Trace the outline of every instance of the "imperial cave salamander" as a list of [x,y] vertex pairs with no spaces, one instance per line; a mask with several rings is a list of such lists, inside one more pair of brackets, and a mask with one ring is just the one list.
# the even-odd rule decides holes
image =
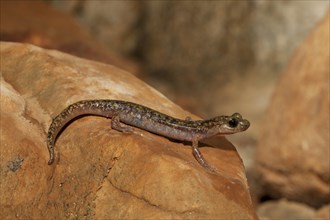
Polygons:
[[217,135],[231,134],[244,131],[248,128],[250,124],[248,120],[243,119],[239,113],[235,113],[230,116],[220,116],[205,120],[200,120],[192,121],[189,117],[185,120],[175,118],[138,104],[130,102],[118,100],[82,100],[70,105],[54,118],[49,128],[48,133],[47,141],[50,158],[48,162],[49,166],[53,163],[55,158],[54,149],[56,138],[63,128],[74,119],[81,116],[90,115],[94,115],[111,118],[111,127],[116,130],[124,132],[131,132],[133,128],[121,124],[122,121],[125,124],[140,128],[150,132],[155,133],[170,138],[182,141],[188,141],[192,142],[192,152],[197,161],[204,167],[212,170],[212,167],[205,160],[198,148],[198,142],[203,139]]

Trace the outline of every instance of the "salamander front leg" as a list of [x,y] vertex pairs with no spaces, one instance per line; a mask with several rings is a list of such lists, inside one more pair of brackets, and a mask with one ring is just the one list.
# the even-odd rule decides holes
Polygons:
[[192,142],[192,146],[193,154],[195,158],[203,167],[212,172],[215,172],[216,170],[216,168],[212,167],[214,166],[209,165],[207,161],[205,159],[200,151],[199,152],[198,145],[198,141],[197,139],[193,139]]
[[133,128],[125,125],[120,122],[120,120],[119,115],[114,115],[111,119],[111,127],[116,130],[127,133],[129,133],[133,132]]

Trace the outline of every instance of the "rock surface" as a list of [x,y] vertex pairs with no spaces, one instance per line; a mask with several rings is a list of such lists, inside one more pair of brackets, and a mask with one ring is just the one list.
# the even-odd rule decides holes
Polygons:
[[282,199],[278,201],[268,201],[258,206],[257,211],[258,216],[260,220],[269,220],[280,219],[287,220],[285,219],[313,220],[330,220],[330,206],[329,204],[322,207],[318,210],[316,210],[312,207],[308,206],[308,205],[296,202],[289,201]]
[[322,207],[318,210],[317,211],[315,217],[316,220],[329,220],[330,218],[330,204],[328,204]]
[[307,205],[295,202],[292,202],[284,200],[279,200],[281,201],[274,201],[266,202],[259,206],[257,210],[258,217],[262,220],[273,220],[278,219],[289,220],[293,219],[306,220],[311,220],[315,218],[315,210]]
[[262,129],[261,139],[256,154],[256,164],[260,177],[258,180],[265,189],[266,194],[276,198],[283,197],[293,200],[303,202],[316,207],[329,203],[330,199],[330,192],[329,185],[330,181],[329,154],[329,45],[329,13],[311,33],[296,52],[288,67],[282,76],[276,90]]
[[93,36],[84,29],[69,15],[54,9],[50,7],[42,1],[33,0],[28,2],[24,1],[1,1],[0,38],[1,41],[21,42],[33,44],[44,48],[60,50],[81,57],[111,64],[119,67],[134,73],[138,71],[138,67],[134,63],[122,58],[118,55],[112,53],[105,49],[105,47],[96,41]]
[[82,99],[122,99],[137,102],[182,119],[190,114],[172,103],[159,93],[130,74],[115,67],[71,56],[57,51],[45,50],[31,45],[1,42],[1,125],[0,170],[1,179],[0,219],[21,218],[48,219],[59,218],[96,219],[159,218],[157,219],[190,218],[257,219],[251,203],[242,162],[234,147],[223,137],[212,138],[207,143],[217,148],[205,147],[201,149],[208,161],[218,169],[217,175],[207,172],[194,160],[189,146],[137,129],[132,134],[124,134],[111,129],[107,118],[88,116],[75,121],[62,132],[56,143],[56,163],[51,166],[47,166],[48,154],[46,147],[46,133],[52,117],[54,117],[69,104]]

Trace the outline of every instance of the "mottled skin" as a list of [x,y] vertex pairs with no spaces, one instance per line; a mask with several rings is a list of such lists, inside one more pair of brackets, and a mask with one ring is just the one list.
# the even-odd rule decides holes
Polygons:
[[54,147],[56,139],[60,131],[69,123],[74,119],[80,116],[89,115],[94,115],[111,118],[111,128],[124,132],[131,132],[133,128],[121,124],[121,122],[136,127],[170,138],[183,141],[188,141],[192,142],[193,154],[197,161],[203,166],[212,170],[202,155],[198,148],[198,141],[212,136],[219,135],[231,134],[244,131],[249,127],[250,123],[242,117],[239,113],[235,113],[231,116],[220,116],[205,120],[200,120],[194,121],[189,118],[185,120],[174,118],[144,106],[129,102],[117,100],[85,100],[74,103],[65,109],[57,116],[53,120],[49,128],[47,140],[48,148],[50,156],[48,163],[50,166],[54,161]]

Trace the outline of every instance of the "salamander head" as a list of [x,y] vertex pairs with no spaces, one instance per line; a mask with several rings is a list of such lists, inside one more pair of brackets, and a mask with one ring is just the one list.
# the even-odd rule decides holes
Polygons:
[[241,115],[238,113],[234,113],[233,115],[229,116],[221,116],[211,119],[213,125],[209,129],[209,130],[210,135],[221,134],[219,135],[231,134],[244,131],[248,129],[250,125],[249,121],[245,119],[243,119]]

